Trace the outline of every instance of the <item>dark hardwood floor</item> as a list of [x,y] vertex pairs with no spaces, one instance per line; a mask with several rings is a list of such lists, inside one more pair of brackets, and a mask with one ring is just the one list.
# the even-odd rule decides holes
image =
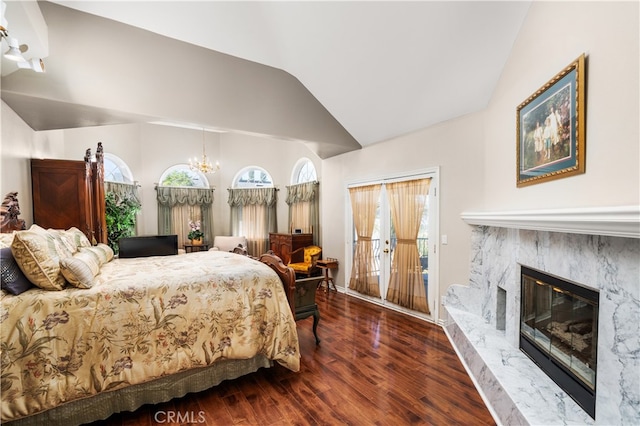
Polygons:
[[[295,373],[277,365],[220,385],[211,389],[162,404],[142,407],[135,412],[117,414],[104,421],[96,422],[91,426],[120,425],[124,426],[159,425],[404,425],[408,424],[441,425],[491,425],[495,423],[451,346],[441,327],[358,300],[340,293],[318,291],[317,300],[322,314],[318,329],[321,344],[316,347],[312,331],[312,318],[298,321],[301,354],[301,372]],[[180,413],[182,424],[172,420],[169,413]]]

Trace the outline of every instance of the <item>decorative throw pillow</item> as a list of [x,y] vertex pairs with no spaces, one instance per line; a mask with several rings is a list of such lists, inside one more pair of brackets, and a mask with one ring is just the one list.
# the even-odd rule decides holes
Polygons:
[[71,256],[78,251],[78,246],[77,246],[73,235],[68,233],[64,230],[54,229],[48,229],[47,231],[54,237],[59,245],[60,245],[61,257],[66,257]]
[[0,233],[0,248],[3,248],[10,247],[14,236],[15,231],[10,233]]
[[55,238],[44,229],[44,233],[37,229],[36,230],[19,231],[15,233],[11,247],[12,253],[16,262],[28,280],[38,287],[48,290],[62,290],[66,283],[59,266],[60,256]]
[[48,230],[41,227],[34,223],[29,229],[29,231],[36,233],[45,237],[51,249],[55,251],[59,258],[67,257],[72,255],[73,253],[70,249],[65,243],[59,235],[59,231],[51,229]]
[[96,259],[99,265],[101,266],[107,263],[113,259],[114,253],[112,249],[107,244],[99,243],[95,246],[87,247],[83,247],[78,250],[82,253],[91,253]]
[[78,288],[82,288],[86,289],[91,288],[94,284],[94,277],[100,272],[100,264],[98,258],[94,252],[83,248],[82,250],[70,257],[64,258],[60,260],[60,265],[61,271],[66,280],[72,285]]
[[18,266],[12,254],[10,247],[0,248],[0,287],[11,294],[18,295],[34,287],[32,283],[27,279]]
[[90,241],[87,237],[82,231],[75,227],[70,227],[66,232],[67,236],[71,238],[78,249],[82,247],[91,247],[92,245]]

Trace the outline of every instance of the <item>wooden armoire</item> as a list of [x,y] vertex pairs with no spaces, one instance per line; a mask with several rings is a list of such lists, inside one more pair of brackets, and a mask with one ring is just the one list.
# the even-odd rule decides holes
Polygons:
[[91,148],[86,151],[84,161],[49,159],[31,159],[33,212],[34,223],[44,228],[65,229],[75,227],[83,231],[92,243],[107,243],[104,182],[104,156],[102,143],[98,143],[95,159],[91,158]]

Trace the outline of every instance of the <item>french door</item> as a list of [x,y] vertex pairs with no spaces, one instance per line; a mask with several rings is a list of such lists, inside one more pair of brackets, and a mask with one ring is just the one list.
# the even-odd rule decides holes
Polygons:
[[[347,272],[347,293],[416,316],[427,318],[437,318],[438,282],[437,260],[438,222],[437,206],[438,170],[433,169],[415,175],[387,178],[349,185],[349,193],[352,203],[348,213],[348,235],[352,236],[347,252],[351,270]],[[363,211],[363,204],[356,199],[367,193],[368,212]],[[417,187],[417,189],[402,192],[404,187]],[[372,217],[363,220],[367,215]]]

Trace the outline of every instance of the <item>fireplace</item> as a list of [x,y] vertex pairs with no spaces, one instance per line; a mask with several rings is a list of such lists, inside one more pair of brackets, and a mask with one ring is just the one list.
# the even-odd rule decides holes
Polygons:
[[595,419],[596,389],[598,317],[599,292],[528,267],[521,266],[520,349],[536,363],[541,369],[573,398],[591,417]]

